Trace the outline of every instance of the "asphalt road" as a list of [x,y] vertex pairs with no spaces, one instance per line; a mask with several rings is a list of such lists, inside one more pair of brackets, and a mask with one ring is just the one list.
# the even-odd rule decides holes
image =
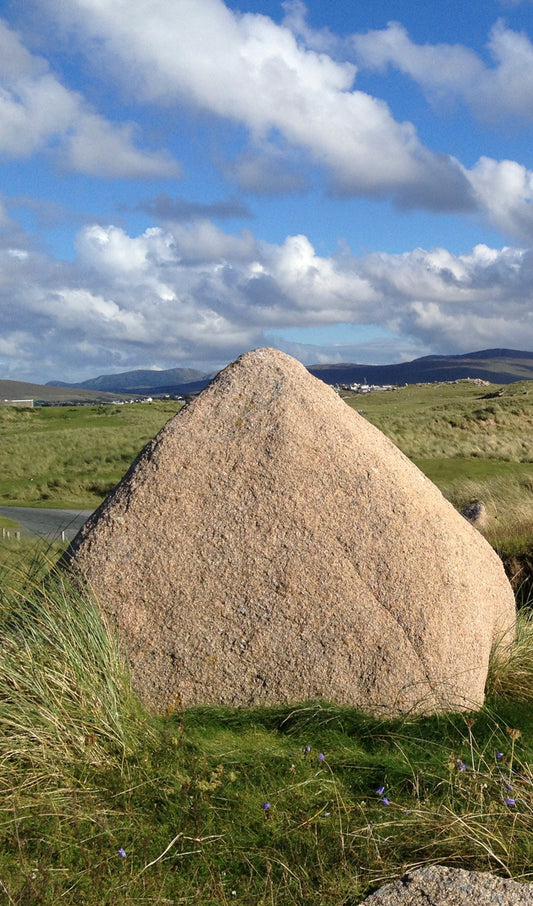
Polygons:
[[21,536],[38,536],[50,539],[59,539],[63,530],[66,541],[72,540],[92,512],[91,510],[69,510],[0,506],[0,515],[19,523],[21,527]]

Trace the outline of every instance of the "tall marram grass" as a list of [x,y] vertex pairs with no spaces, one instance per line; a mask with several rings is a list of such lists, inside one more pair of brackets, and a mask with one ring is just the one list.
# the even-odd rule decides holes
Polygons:
[[533,703],[533,613],[530,600],[517,614],[516,625],[516,638],[514,643],[511,647],[505,637],[495,644],[492,652],[486,686],[487,697],[502,700]]
[[5,569],[0,579],[0,789],[5,798],[15,786],[19,792],[40,787],[45,783],[54,787],[68,785],[73,763],[81,761],[100,766],[118,765],[134,749],[146,721],[132,691],[126,665],[117,641],[104,625],[94,604],[65,573],[52,569],[44,579],[45,569],[41,559],[25,572]]

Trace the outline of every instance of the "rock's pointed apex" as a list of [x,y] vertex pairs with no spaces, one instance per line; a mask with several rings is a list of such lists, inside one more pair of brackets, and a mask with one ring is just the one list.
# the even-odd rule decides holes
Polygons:
[[131,660],[133,681],[145,701],[156,709],[210,702],[240,705],[289,702],[320,698],[387,715],[481,706],[492,640],[514,626],[514,598],[501,563],[489,546],[393,444],[290,356],[266,346],[246,353],[221,372],[205,391],[166,425],[74,541],[70,551],[72,566],[89,581],[103,609],[118,626]]
[[293,357],[288,354],[281,351],[274,347],[267,347],[259,347],[248,351],[242,354],[232,363],[227,367],[231,367],[238,363],[245,363],[264,362],[270,360],[296,364],[297,366],[304,367]]
[[302,379],[309,378],[316,380],[300,362],[293,357],[273,347],[260,347],[244,353],[231,363],[214,378],[212,383],[227,379],[239,369],[249,372],[267,373],[271,370],[279,370],[288,374],[299,375]]
[[231,368],[238,364],[263,364],[270,361],[273,362],[285,363],[287,367],[293,367],[300,368],[305,370],[304,366],[296,359],[288,354],[274,347],[270,347],[266,346],[253,349],[242,354],[233,362],[227,367]]

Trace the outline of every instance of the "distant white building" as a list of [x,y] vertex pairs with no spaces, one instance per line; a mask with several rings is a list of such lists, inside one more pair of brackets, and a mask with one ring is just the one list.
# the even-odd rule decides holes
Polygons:
[[34,404],[33,399],[15,400],[8,400],[6,399],[2,401],[2,405],[22,407],[33,408]]

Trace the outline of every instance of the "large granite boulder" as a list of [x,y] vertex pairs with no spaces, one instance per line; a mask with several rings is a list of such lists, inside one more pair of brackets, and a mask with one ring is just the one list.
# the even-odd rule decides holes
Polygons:
[[475,529],[443,497],[436,487],[383,435],[291,357],[268,347],[247,353],[225,369],[198,398],[171,420],[142,452],[118,486],[85,525],[67,553],[72,565],[90,584],[103,610],[116,623],[131,661],[133,682],[147,704],[157,710],[208,702],[237,705],[325,699],[386,715],[481,707],[491,645],[505,633],[512,637],[515,615],[514,597],[498,557]]
[[420,869],[410,872],[401,879],[385,885],[364,900],[361,906],[533,906],[533,884],[516,882],[489,874],[450,868],[437,865],[429,865]]

